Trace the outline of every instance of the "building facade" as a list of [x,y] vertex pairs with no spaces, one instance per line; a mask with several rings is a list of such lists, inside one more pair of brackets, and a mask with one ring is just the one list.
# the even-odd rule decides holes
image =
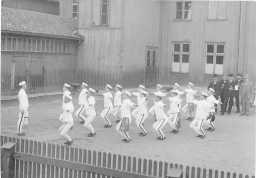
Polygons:
[[[32,53],[24,58],[31,60],[38,55],[49,60],[42,71],[47,70],[47,75],[53,63],[58,65],[54,72],[60,75],[55,77],[60,83],[69,80],[76,82],[86,81],[96,87],[101,87],[107,82],[111,84],[118,82],[128,87],[135,86],[142,83],[150,87],[158,83],[164,83],[169,84],[175,81],[182,82],[192,81],[199,84],[203,83],[214,74],[221,75],[243,73],[248,73],[251,80],[256,81],[256,62],[254,52],[256,48],[256,2],[191,1],[141,0],[44,0],[43,6],[36,2],[30,6],[21,2],[26,2],[30,0],[5,0],[10,3],[2,8],[13,10],[22,7],[22,11],[47,17],[44,24],[40,26],[48,26],[41,31],[37,28],[33,31],[20,27],[23,33],[17,33],[7,25],[5,30],[2,26],[2,45],[8,45],[8,36],[13,35],[24,35],[24,32],[28,31],[25,36],[32,39],[30,52],[26,51],[8,50],[2,47],[2,75],[7,73],[3,70],[14,70],[10,61],[18,61],[7,55],[17,56],[17,53]],[[33,38],[44,39],[40,44],[47,48],[48,41],[60,40],[64,50],[67,42],[72,48],[71,52],[50,52],[34,51],[34,47]],[[55,31],[47,32],[53,24],[61,24],[60,31],[67,29],[64,35]],[[15,84],[13,75],[7,74],[10,76],[9,84],[12,88]],[[7,23],[16,17],[12,16],[7,20],[2,11],[2,22],[5,18]],[[56,8],[46,8],[50,3],[57,4]],[[47,22],[49,16],[56,21]],[[60,67],[64,74],[57,71]],[[41,17],[35,16],[34,21]],[[61,60],[62,66],[56,61]],[[53,45],[59,42],[49,42]],[[54,77],[44,77],[53,80]],[[23,4],[18,7],[17,2]],[[65,72],[66,69],[74,72]],[[48,82],[50,86],[54,82]],[[20,40],[12,37],[18,42]],[[15,70],[20,67],[15,66]]]

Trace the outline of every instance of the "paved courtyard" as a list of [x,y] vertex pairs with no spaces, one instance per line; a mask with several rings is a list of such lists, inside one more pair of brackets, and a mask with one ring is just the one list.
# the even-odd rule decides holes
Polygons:
[[[74,129],[69,133],[74,139],[74,144],[85,148],[123,154],[160,160],[188,165],[200,166],[203,167],[243,173],[251,175],[254,174],[255,168],[255,122],[256,116],[255,114],[248,117],[241,117],[234,113],[230,115],[217,116],[215,132],[208,132],[205,139],[196,138],[194,133],[189,127],[189,121],[182,120],[182,128],[178,134],[173,134],[168,131],[168,126],[166,126],[165,131],[167,138],[165,141],[156,140],[155,135],[152,130],[153,119],[149,117],[144,126],[151,132],[145,137],[138,136],[138,131],[133,121],[130,133],[133,140],[131,143],[124,143],[120,141],[120,136],[115,132],[115,127],[107,129],[103,128],[104,122],[98,115],[93,124],[97,133],[96,137],[92,138],[87,137],[88,131],[76,121]],[[30,99],[31,106],[30,113],[31,118],[29,128],[26,137],[31,138],[35,138],[39,140],[58,143],[63,143],[64,141],[58,134],[57,129],[60,125],[58,118],[61,111],[61,96],[55,96],[53,97]],[[13,101],[6,103],[2,103],[2,111],[1,130],[2,134],[12,135],[16,135],[17,109],[17,101]],[[101,111],[103,103],[101,97],[97,97],[97,114]]]

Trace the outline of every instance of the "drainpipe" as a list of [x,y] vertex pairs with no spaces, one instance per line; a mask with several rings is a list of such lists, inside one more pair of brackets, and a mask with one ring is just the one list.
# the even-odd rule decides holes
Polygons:
[[124,45],[125,41],[124,43],[125,37],[125,33],[124,29],[125,30],[124,26],[125,24],[124,25],[125,15],[125,0],[122,0],[121,5],[121,16],[120,33],[120,52],[119,56],[120,56],[119,62],[120,78],[122,82],[124,75],[124,49],[125,47]]
[[239,66],[239,61],[241,57],[240,45],[241,39],[241,34],[242,18],[242,3],[243,2],[239,1],[239,16],[238,31],[238,38],[237,53],[236,64],[235,69],[235,73],[238,74]]

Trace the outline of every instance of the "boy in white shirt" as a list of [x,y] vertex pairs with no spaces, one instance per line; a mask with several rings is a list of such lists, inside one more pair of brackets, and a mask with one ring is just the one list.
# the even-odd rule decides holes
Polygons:
[[190,126],[198,135],[196,136],[203,138],[204,138],[206,133],[205,132],[203,128],[203,123],[207,118],[209,113],[208,110],[209,106],[206,100],[205,99],[208,95],[206,93],[202,92],[199,97],[198,99],[195,99],[191,101],[197,106],[194,120],[191,122]]
[[135,106],[133,102],[131,101],[129,97],[131,97],[131,93],[129,91],[125,91],[124,93],[123,91],[123,97],[124,97],[122,102],[121,109],[121,121],[117,124],[116,129],[121,136],[123,137],[122,141],[129,142],[131,141],[131,138],[128,133],[131,122],[132,121],[131,116],[131,109]]
[[28,112],[29,104],[28,97],[26,93],[26,88],[27,86],[25,81],[21,81],[19,84],[20,88],[21,87],[18,93],[19,109],[18,119],[17,124],[17,134],[20,136],[24,136],[25,134],[25,132],[23,132],[23,127],[24,125],[28,125],[28,116],[29,118]]
[[93,126],[92,127],[92,122],[93,122],[96,116],[95,105],[96,101],[94,96],[92,95],[96,93],[95,89],[89,88],[88,102],[87,113],[84,125],[86,128],[90,130],[90,134],[89,132],[88,137],[92,137],[96,135],[96,133]]
[[105,123],[104,128],[108,128],[112,127],[112,124],[110,120],[111,115],[113,111],[113,105],[112,101],[113,97],[111,92],[112,88],[112,86],[108,84],[105,87],[105,92],[103,93],[104,101],[104,108],[100,115],[104,119]]
[[62,123],[61,127],[59,129],[61,137],[62,135],[67,141],[63,144],[71,145],[73,141],[71,137],[68,134],[69,130],[71,130],[73,126],[74,122],[73,121],[73,114],[74,108],[72,100],[71,91],[70,93],[69,88],[71,88],[71,86],[69,84],[65,83],[63,87],[63,104],[62,102],[63,113],[61,114],[59,119]]
[[195,95],[197,91],[195,90],[194,89],[194,84],[190,82],[189,82],[186,89],[185,88],[186,96],[186,110],[187,116],[186,116],[187,118],[185,119],[193,119],[195,116],[195,106],[192,101],[193,101],[194,97],[194,95]]
[[122,102],[122,86],[118,84],[115,87],[114,102],[114,108],[112,114],[113,112],[113,116],[116,118],[116,122],[117,124],[120,120],[120,110]]
[[142,136],[146,136],[148,132],[147,131],[144,127],[144,122],[147,118],[148,117],[147,104],[147,98],[146,98],[148,94],[149,93],[144,90],[141,90],[137,93],[133,93],[136,97],[137,95],[137,106],[132,113],[133,117],[135,118],[136,124],[136,125],[142,132],[139,133],[141,137]]
[[173,132],[177,133],[180,127],[180,119],[178,115],[180,111],[181,107],[181,99],[179,94],[178,96],[178,91],[176,90],[171,90],[170,93],[170,97],[168,98],[170,103],[169,105],[168,116],[168,122]]
[[164,111],[164,107],[165,105],[162,100],[162,96],[163,98],[165,95],[165,94],[159,91],[158,91],[154,93],[154,94],[156,98],[155,99],[154,105],[149,109],[149,113],[155,115],[156,119],[156,120],[153,125],[153,128],[156,132],[158,136],[157,139],[162,140],[166,139],[166,138],[162,130],[164,126],[165,126],[168,121],[168,118]]
[[88,84],[84,82],[82,82],[81,87],[81,89],[78,99],[79,108],[77,110],[75,114],[77,118],[79,118],[80,123],[83,124],[84,124],[85,120],[85,116],[84,113],[86,110],[88,106],[87,96],[88,94]]

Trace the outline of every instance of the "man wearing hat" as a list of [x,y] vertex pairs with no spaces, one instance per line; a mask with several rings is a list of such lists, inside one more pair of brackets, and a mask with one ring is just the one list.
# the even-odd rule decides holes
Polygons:
[[121,98],[122,92],[122,86],[118,84],[117,83],[115,87],[114,102],[113,115],[116,119],[116,122],[119,122],[120,120],[119,116],[120,114],[120,109],[122,102],[122,96]]
[[241,74],[237,74],[236,78],[234,82],[234,96],[236,108],[236,112],[239,113],[240,113],[240,105],[239,94],[242,82],[242,76]]
[[187,115],[187,119],[193,119],[195,114],[195,106],[192,101],[197,91],[194,88],[194,84],[191,82],[189,82],[186,89],[185,88],[186,96],[186,105]]
[[86,111],[86,110],[88,106],[87,96],[88,94],[88,84],[84,82],[82,82],[81,87],[81,89],[78,99],[79,108],[77,109],[76,114],[75,114],[77,118],[79,118],[81,124],[83,124],[85,120],[84,111]]
[[223,76],[222,80],[220,82],[220,92],[221,104],[222,102],[221,107],[221,113],[223,116],[226,111],[228,102],[229,90],[229,81],[228,81],[226,76]]
[[240,91],[241,101],[242,110],[241,115],[245,115],[248,116],[249,114],[250,103],[252,96],[252,87],[251,83],[250,83],[248,78],[248,74],[246,74],[245,76],[244,74],[244,79],[242,83]]
[[[210,82],[208,86],[208,91],[211,87],[215,92],[214,93],[214,97],[218,100],[220,97],[220,80],[219,82],[216,74],[214,74],[213,77],[212,81]],[[218,108],[216,104],[215,107],[215,113],[217,113],[218,109],[216,108]]]
[[90,129],[90,134],[89,132],[88,137],[92,137],[96,135],[96,133],[93,126],[92,127],[92,123],[96,116],[95,105],[96,101],[94,96],[93,95],[97,92],[94,89],[90,88],[87,90],[89,91],[88,100],[87,112],[85,120],[84,125],[89,131]]
[[59,129],[61,137],[62,135],[67,141],[63,144],[71,145],[73,142],[72,138],[68,135],[68,133],[72,128],[74,123],[73,118],[74,104],[73,106],[72,98],[70,90],[71,86],[67,83],[66,82],[63,86],[63,100],[62,107],[63,111],[59,119],[62,123],[61,127]]
[[229,83],[228,98],[228,108],[227,113],[230,114],[234,103],[234,98],[235,82],[233,76],[233,74],[229,74]]
[[17,122],[17,134],[20,136],[24,136],[25,134],[25,132],[23,132],[23,127],[24,125],[28,125],[28,112],[29,104],[28,97],[26,93],[26,83],[25,81],[21,81],[19,84],[20,88],[21,87],[18,93],[19,109],[19,114],[18,118],[19,118]]
[[104,108],[100,115],[104,119],[105,123],[104,128],[108,128],[112,127],[112,124],[110,120],[110,117],[113,111],[113,105],[112,100],[113,96],[111,92],[112,88],[112,86],[108,84],[106,84],[105,89],[105,93],[104,91],[103,96]]

